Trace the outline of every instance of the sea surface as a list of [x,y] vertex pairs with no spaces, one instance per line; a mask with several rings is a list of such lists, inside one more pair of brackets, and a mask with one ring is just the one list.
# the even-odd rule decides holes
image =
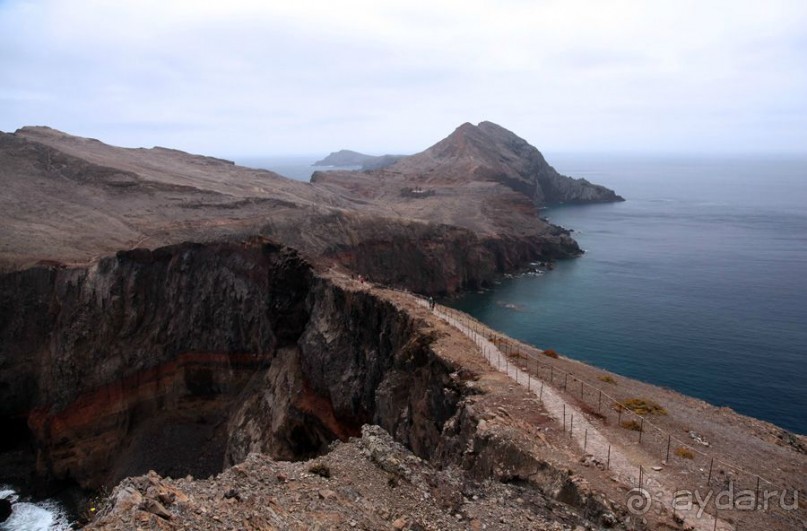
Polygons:
[[541,276],[505,279],[491,291],[468,294],[450,303],[505,333],[542,348],[552,348],[568,356],[628,376],[673,389],[807,435],[807,158],[744,157],[740,158],[557,155],[548,158],[559,172],[609,186],[627,199],[626,203],[557,207],[543,211],[551,222],[570,228],[586,254],[581,258],[558,263],[556,269]]
[[[624,203],[554,207],[543,212],[552,222],[570,228],[586,254],[580,258],[559,262],[554,270],[542,275],[501,279],[493,290],[468,294],[445,302],[469,313],[502,332],[542,348],[552,348],[568,356],[620,374],[670,388],[775,424],[792,431],[807,435],[807,157],[749,156],[652,156],[568,154],[546,154],[547,161],[562,173],[608,186],[627,199]],[[278,159],[256,159],[239,163],[268,169],[307,182],[316,156]]]

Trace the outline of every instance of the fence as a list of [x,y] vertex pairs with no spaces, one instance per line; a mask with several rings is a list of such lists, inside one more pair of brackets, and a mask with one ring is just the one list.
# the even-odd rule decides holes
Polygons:
[[[797,496],[797,491],[787,488],[731,463],[713,456],[655,423],[649,416],[637,413],[623,400],[618,400],[601,387],[592,385],[574,373],[555,366],[541,350],[524,345],[496,332],[464,313],[438,304],[436,310],[458,322],[469,331],[469,337],[481,346],[483,338],[496,346],[497,366],[503,359],[506,374],[511,375],[511,367],[527,373],[527,388],[547,384],[573,401],[585,415],[589,423],[628,440],[632,439],[652,458],[658,458],[668,469],[677,473],[676,481],[680,482],[676,492],[703,493],[719,493],[731,488],[733,493],[743,493],[746,513],[737,510],[739,500],[734,509],[722,512],[714,505],[712,509],[715,530],[719,517],[730,522],[736,530],[741,528],[740,515],[745,520],[752,520],[760,508],[764,508],[766,517],[773,519],[785,529],[799,529],[802,524],[797,511],[785,509],[778,504],[779,498],[770,505],[767,497],[769,492],[787,493]],[[634,479],[636,487],[644,488],[647,478],[646,469],[639,464]],[[570,436],[575,428],[573,413],[566,419],[565,406],[562,422],[564,434],[569,429]],[[601,456],[600,466],[610,469],[611,449],[609,444],[606,455]],[[664,505],[675,515],[679,500],[672,500]],[[588,431],[583,436],[583,451],[587,451]],[[743,529],[755,529],[756,525],[742,522]],[[775,523],[768,520],[767,525]]]

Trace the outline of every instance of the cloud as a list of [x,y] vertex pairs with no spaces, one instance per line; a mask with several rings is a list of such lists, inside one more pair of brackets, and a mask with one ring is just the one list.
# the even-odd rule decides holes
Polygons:
[[549,150],[801,150],[807,131],[807,75],[804,71],[807,4],[778,0],[758,5],[733,2],[547,1],[350,1],[240,2],[46,0],[39,2],[13,0],[0,3],[0,130],[12,130],[27,124],[43,124],[125,145],[169,145],[193,151],[232,156],[291,153],[322,153],[345,146],[370,151],[412,151],[426,147],[465,121],[494,120]]

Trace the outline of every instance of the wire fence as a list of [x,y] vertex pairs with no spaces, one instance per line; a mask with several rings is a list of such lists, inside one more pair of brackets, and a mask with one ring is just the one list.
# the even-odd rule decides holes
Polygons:
[[[784,486],[706,452],[707,442],[692,434],[689,441],[665,429],[654,421],[651,414],[641,414],[643,404],[633,404],[612,396],[605,388],[591,384],[577,374],[556,366],[546,354],[550,352],[525,345],[495,331],[463,312],[441,305],[435,305],[435,310],[459,323],[470,332],[468,336],[480,347],[483,340],[495,345],[496,367],[504,364],[505,372],[511,375],[511,367],[527,373],[526,384],[530,391],[547,384],[577,406],[591,425],[619,436],[626,442],[636,444],[652,459],[660,461],[666,470],[675,472],[677,487],[672,499],[666,501],[660,500],[675,517],[677,508],[688,503],[697,505],[707,502],[703,512],[713,513],[715,530],[719,518],[729,523],[733,529],[757,529],[755,514],[764,511],[769,525],[774,524],[781,529],[805,529],[798,507],[798,490]],[[707,493],[716,494],[730,492],[732,507],[722,511],[714,500],[703,499]],[[640,464],[633,479],[635,486],[642,488],[646,486],[648,470]],[[573,412],[567,418],[565,407],[562,421],[564,434],[568,430],[571,435],[575,428]],[[611,451],[610,443],[606,454],[596,460],[599,466],[610,469]],[[588,436],[588,430],[583,435],[583,451],[587,454]],[[420,296],[406,292],[421,300],[421,304],[430,306],[431,302]]]

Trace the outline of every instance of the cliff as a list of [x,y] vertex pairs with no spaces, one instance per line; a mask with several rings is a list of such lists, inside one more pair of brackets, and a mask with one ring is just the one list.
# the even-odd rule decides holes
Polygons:
[[0,422],[8,426],[28,426],[36,452],[38,473],[51,478],[75,480],[86,486],[99,486],[153,468],[172,474],[184,468],[196,474],[219,470],[226,462],[235,463],[258,450],[286,459],[320,453],[332,440],[358,434],[361,424],[371,422],[382,426],[421,456],[431,456],[444,423],[453,413],[461,394],[447,376],[455,370],[431,351],[429,337],[417,331],[421,326],[408,315],[367,293],[345,291],[312,271],[292,250],[257,241],[245,244],[183,245],[118,253],[89,268],[42,267],[0,277],[0,355],[4,361],[0,384]]

